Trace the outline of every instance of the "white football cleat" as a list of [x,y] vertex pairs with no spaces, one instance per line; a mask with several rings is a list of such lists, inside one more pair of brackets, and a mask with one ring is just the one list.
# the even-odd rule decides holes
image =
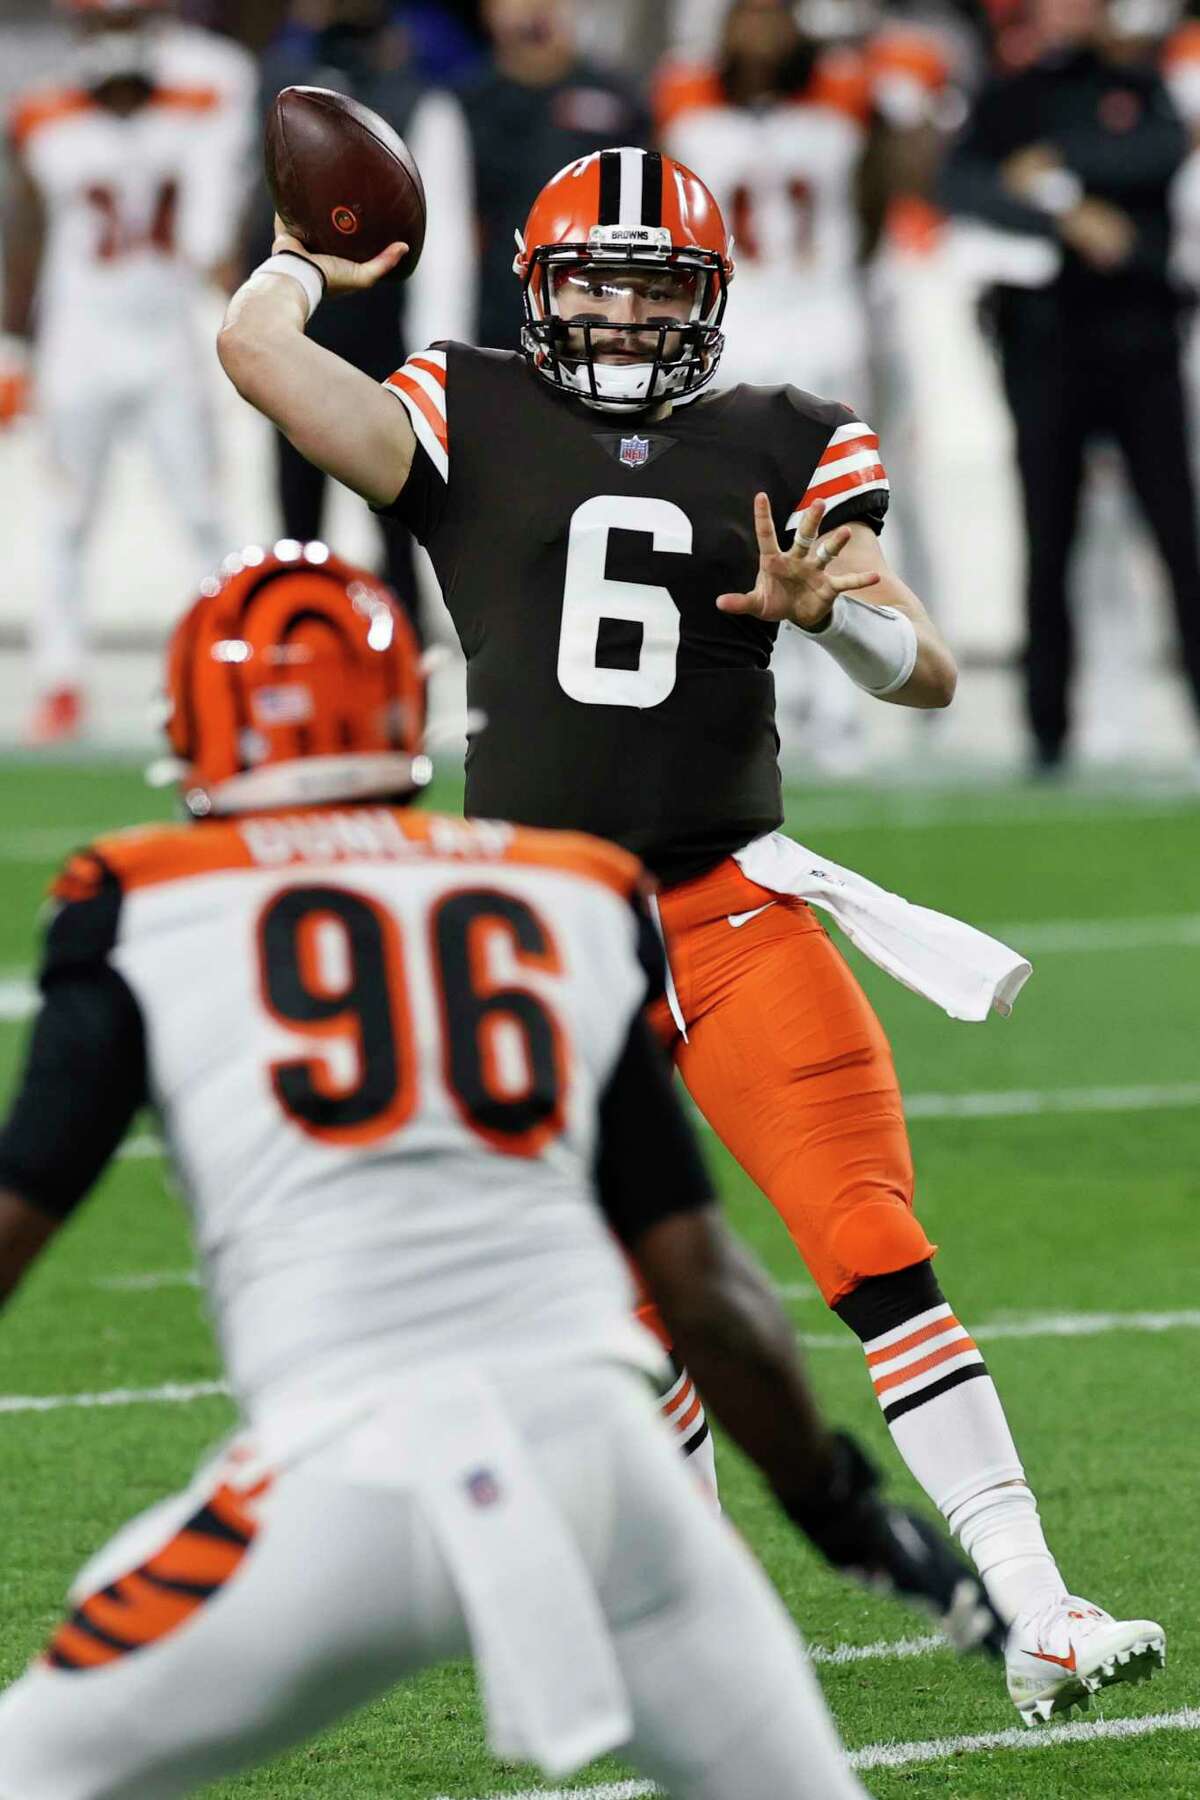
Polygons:
[[1065,1595],[1017,1618],[1009,1632],[1005,1656],[1008,1691],[1025,1725],[1032,1727],[1077,1708],[1087,1709],[1092,1694],[1112,1684],[1142,1682],[1165,1664],[1165,1633],[1159,1624],[1145,1620],[1120,1621],[1078,1596]]

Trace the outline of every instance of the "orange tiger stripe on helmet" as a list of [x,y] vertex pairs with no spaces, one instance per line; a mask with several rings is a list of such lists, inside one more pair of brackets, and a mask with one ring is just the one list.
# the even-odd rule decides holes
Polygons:
[[407,617],[392,592],[371,573],[343,562],[321,544],[284,542],[270,552],[255,547],[227,560],[220,575],[209,580],[172,635],[167,659],[168,739],[183,768],[184,785],[207,795],[237,775],[311,757],[419,752],[425,721],[425,695],[419,648]]

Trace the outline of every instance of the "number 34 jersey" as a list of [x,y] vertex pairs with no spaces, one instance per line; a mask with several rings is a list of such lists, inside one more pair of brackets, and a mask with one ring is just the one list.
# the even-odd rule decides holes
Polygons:
[[[238,1400],[251,1415],[292,1396],[446,1358],[614,1354],[655,1367],[657,1351],[631,1318],[628,1273],[610,1231],[654,1222],[656,1201],[629,1193],[638,1221],[596,1201],[601,1101],[640,1021],[656,944],[640,896],[641,866],[619,849],[587,838],[478,825],[383,806],[148,829],[104,840],[71,861],[58,882],[27,1077],[0,1145],[0,1180],[51,1213],[67,1212],[99,1172],[143,1098],[155,1103],[189,1208],[224,1359]],[[107,1043],[100,1074],[83,1065]]]
[[[71,362],[67,376],[77,385],[94,380],[116,349],[127,363],[167,339],[175,352],[201,288],[201,274],[231,250],[243,196],[223,147],[227,129],[216,89],[164,86],[129,116],[119,116],[79,89],[31,93],[15,107],[8,122],[11,145],[45,210],[47,248],[39,282],[39,344],[45,359]],[[172,376],[156,358],[151,370],[164,382]]]
[[466,804],[469,814],[593,832],[632,849],[666,882],[696,874],[782,820],[770,661],[777,627],[717,611],[718,594],[752,589],[759,565],[752,511],[756,491],[767,491],[783,544],[808,505],[825,501],[825,529],[856,518],[881,527],[889,492],[876,435],[850,409],[789,388],[738,387],[708,395],[657,423],[615,418],[555,392],[517,355],[449,344],[414,355],[386,384],[408,412],[419,444],[408,482],[390,509],[427,545],[466,656],[469,703],[483,718],[468,747]]

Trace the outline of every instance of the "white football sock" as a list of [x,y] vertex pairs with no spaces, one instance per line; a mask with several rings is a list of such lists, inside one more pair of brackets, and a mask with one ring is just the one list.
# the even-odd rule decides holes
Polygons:
[[672,1376],[660,1399],[660,1414],[678,1436],[681,1453],[688,1461],[688,1466],[711,1495],[715,1508],[720,1511],[719,1493],[715,1463],[715,1448],[702,1403],[687,1371],[672,1358]]
[[994,1606],[1006,1622],[1066,1593],[1065,1584],[1045,1541],[1034,1495],[1023,1480],[983,1491],[947,1514],[948,1525],[975,1563]]
[[34,690],[44,693],[60,688],[80,686],[83,678],[87,639],[84,599],[84,531],[57,521],[49,537],[50,578],[30,619],[30,646]]
[[891,1276],[873,1277],[838,1304],[837,1311],[861,1337],[875,1391],[895,1443],[906,1464],[976,1564],[991,1599],[1006,1621],[1067,1590],[1043,1535],[1035,1500],[1030,1490],[997,1393],[978,1348],[944,1299],[927,1263]]

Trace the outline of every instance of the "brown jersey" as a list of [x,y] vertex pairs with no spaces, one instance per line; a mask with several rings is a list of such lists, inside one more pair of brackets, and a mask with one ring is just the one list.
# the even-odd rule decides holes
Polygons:
[[752,516],[755,492],[769,493],[781,541],[816,498],[826,501],[826,527],[858,518],[881,527],[889,493],[876,436],[850,409],[789,388],[736,387],[675,410],[660,423],[614,419],[550,389],[518,355],[449,344],[415,355],[388,382],[413,423],[419,446],[406,487],[390,508],[428,548],[466,657],[469,704],[485,721],[467,748],[467,813],[593,833],[631,848],[667,883],[685,879],[782,822],[771,658],[777,627],[716,610],[718,594],[752,588],[759,563]]

